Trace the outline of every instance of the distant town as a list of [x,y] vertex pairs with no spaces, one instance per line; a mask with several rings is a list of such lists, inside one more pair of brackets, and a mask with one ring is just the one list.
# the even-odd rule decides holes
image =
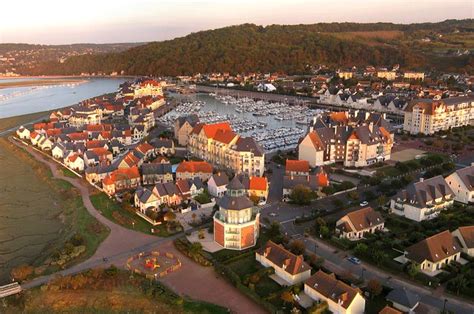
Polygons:
[[[474,163],[474,95],[471,91],[474,77],[455,73],[430,73],[406,70],[397,65],[382,67],[371,66],[333,69],[321,65],[312,69],[312,75],[210,73],[175,77],[140,77],[121,84],[117,92],[89,99],[70,107],[52,111],[46,120],[19,127],[10,141],[41,156],[60,167],[68,177],[86,182],[95,195],[91,204],[113,224],[172,241],[178,253],[131,251],[125,268],[153,280],[180,272],[187,274],[185,258],[196,267],[214,267],[215,276],[221,276],[234,290],[269,313],[472,313],[474,294]],[[31,276],[24,281],[32,286],[40,284]]]

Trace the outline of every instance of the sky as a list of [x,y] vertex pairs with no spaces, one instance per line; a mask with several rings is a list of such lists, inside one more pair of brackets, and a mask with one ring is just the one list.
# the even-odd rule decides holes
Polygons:
[[245,23],[253,23],[261,25],[278,24],[308,24],[322,22],[383,22],[406,23],[435,22],[447,19],[462,19],[474,17],[474,0],[247,0],[87,0],[75,1],[53,0],[18,0],[14,1],[2,1],[0,8],[0,43],[16,42],[42,44],[97,43],[138,42],[159,41],[182,36],[198,31]]

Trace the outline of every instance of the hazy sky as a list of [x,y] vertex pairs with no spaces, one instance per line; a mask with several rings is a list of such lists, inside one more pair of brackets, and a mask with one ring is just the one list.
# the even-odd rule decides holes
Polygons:
[[0,42],[19,42],[53,44],[88,42],[99,43],[152,41],[169,39],[196,31],[244,23],[267,24],[290,24],[326,22],[393,22],[397,23],[434,22],[449,19],[457,19],[474,18],[474,0],[231,0],[87,0],[75,1],[53,0],[4,0],[0,5]]

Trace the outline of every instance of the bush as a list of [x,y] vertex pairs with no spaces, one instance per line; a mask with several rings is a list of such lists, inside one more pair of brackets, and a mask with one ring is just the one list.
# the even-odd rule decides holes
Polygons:
[[184,238],[179,238],[181,239],[176,239],[174,242],[175,247],[182,253],[190,258],[197,263],[203,266],[212,266],[212,262],[205,257],[203,255],[201,251],[197,251],[193,249],[192,250],[192,245],[188,240]]

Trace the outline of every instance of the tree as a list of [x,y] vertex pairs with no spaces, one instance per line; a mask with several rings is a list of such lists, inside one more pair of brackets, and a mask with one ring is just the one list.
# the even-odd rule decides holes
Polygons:
[[357,191],[351,191],[347,194],[349,198],[353,200],[357,200],[359,199],[359,195]]
[[289,196],[290,200],[294,203],[300,205],[308,205],[314,197],[312,192],[308,187],[299,184],[294,187],[291,192]]
[[414,279],[419,272],[419,268],[417,263],[416,262],[412,262],[408,267],[407,272],[411,279]]
[[367,286],[368,290],[371,294],[371,298],[372,298],[381,294],[383,290],[383,288],[381,284],[378,280],[372,279],[370,281],[369,279]]
[[329,230],[328,226],[322,226],[320,229],[319,233],[322,237],[326,239],[329,238],[330,234],[330,230]]
[[305,249],[306,249],[304,242],[300,240],[295,240],[290,243],[290,251],[297,255],[301,255],[305,253]]
[[378,206],[382,206],[386,204],[387,202],[387,198],[386,196],[382,194],[383,195],[381,195],[377,198],[377,202]]
[[448,282],[448,285],[450,289],[456,293],[456,295],[459,295],[460,291],[466,289],[469,283],[468,279],[463,275],[458,275],[458,276]]
[[366,255],[368,251],[368,246],[366,244],[362,243],[358,243],[354,249],[354,253],[357,255],[362,256]]
[[280,238],[281,236],[281,230],[280,225],[278,222],[274,221],[269,225],[268,231],[267,233],[270,238],[271,239]]
[[344,206],[344,204],[342,200],[338,199],[334,199],[332,202],[336,208],[337,209],[342,209]]
[[24,264],[16,267],[11,270],[11,277],[18,281],[22,281],[28,278],[34,272],[34,268],[32,266],[25,264]]
[[327,301],[323,301],[319,302],[316,302],[308,311],[309,314],[322,314],[327,312],[329,307]]
[[191,254],[192,255],[198,255],[202,253],[202,244],[198,242],[193,242],[189,247],[189,251]]
[[284,303],[288,303],[292,304],[294,301],[292,293],[288,291],[283,291],[281,295],[281,299],[282,299]]

